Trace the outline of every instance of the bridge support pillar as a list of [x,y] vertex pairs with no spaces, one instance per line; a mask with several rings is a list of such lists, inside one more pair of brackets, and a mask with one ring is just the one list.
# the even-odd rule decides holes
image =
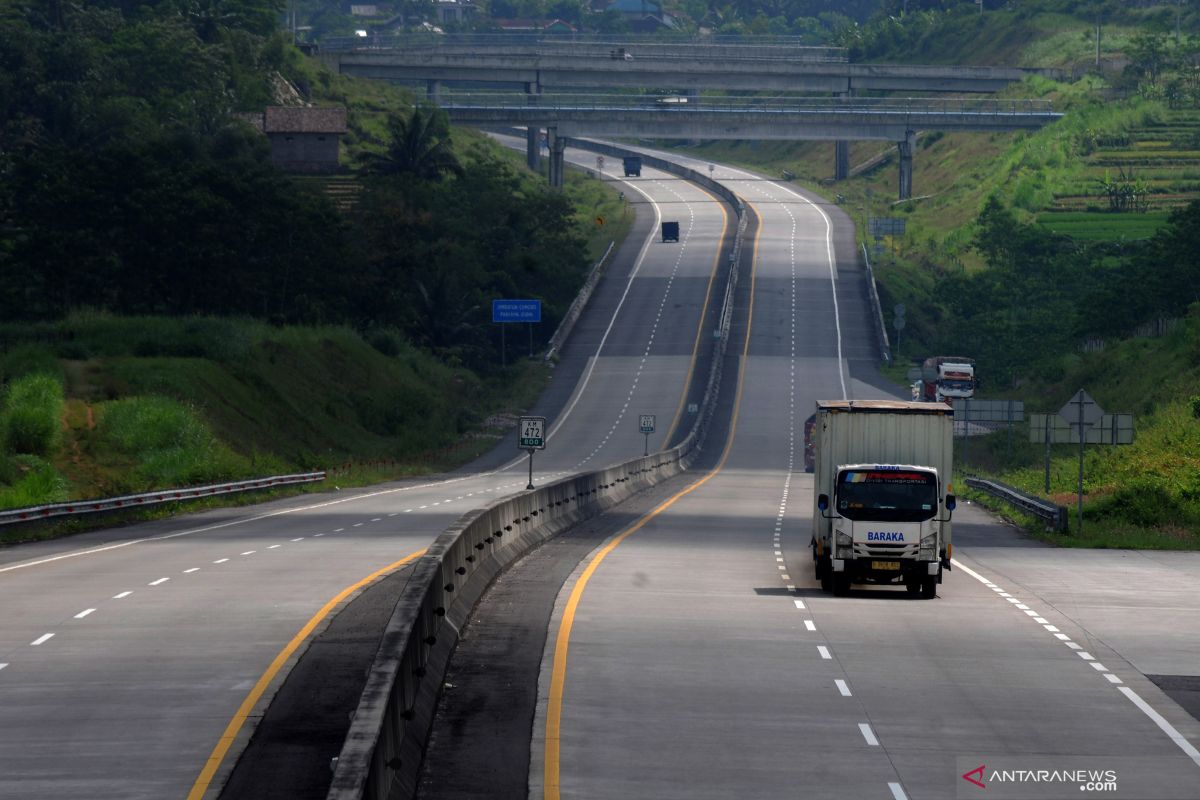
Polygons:
[[[530,126],[527,130],[527,143],[526,154],[528,167],[534,171],[538,171],[540,166],[540,139],[541,131],[540,127]],[[540,103],[540,87],[536,83],[528,82],[524,84],[527,97],[527,105],[536,105]]]
[[899,161],[899,199],[903,200],[912,198],[912,171],[913,167],[912,160],[915,143],[915,132],[907,130],[905,138],[897,143],[900,156]]
[[438,103],[440,90],[440,81],[436,80],[427,80],[426,97],[430,102]]
[[540,142],[541,130],[537,127],[531,126],[527,128],[526,154],[528,168],[534,171],[538,171],[540,164]]
[[556,127],[547,128],[549,148],[549,185],[554,188],[562,188],[564,180],[564,162],[565,140],[559,136]]
[[[700,90],[695,88],[687,90],[686,96],[688,100],[688,107],[694,109],[695,109],[700,101]],[[688,146],[697,147],[701,145],[702,141],[694,138],[688,141]]]
[[835,141],[835,172],[834,179],[840,181],[845,180],[849,177],[850,167],[850,141]]
[[[848,179],[850,170],[850,145],[849,141],[840,140],[835,142],[834,167],[834,179],[840,181]],[[838,97],[843,103],[849,103],[854,91],[850,90],[839,94]]]

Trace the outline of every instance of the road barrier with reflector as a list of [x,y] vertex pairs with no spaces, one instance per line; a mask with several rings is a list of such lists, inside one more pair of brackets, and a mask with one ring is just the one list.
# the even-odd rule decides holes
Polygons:
[[[693,430],[676,447],[596,471],[571,477],[465,515],[440,535],[414,565],[385,631],[336,766],[327,800],[380,800],[414,797],[418,772],[447,666],[471,611],[496,574],[542,541],[605,511],[641,491],[682,472],[702,451],[721,385],[746,224],[745,205],[725,187],[720,187],[719,195],[732,198],[740,219],[736,234],[707,384]],[[671,171],[710,187],[716,182],[691,170],[672,163]],[[620,156],[631,151],[589,142],[589,149]]]

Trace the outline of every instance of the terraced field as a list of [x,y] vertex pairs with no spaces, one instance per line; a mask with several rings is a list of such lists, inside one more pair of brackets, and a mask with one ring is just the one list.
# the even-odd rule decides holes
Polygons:
[[[1162,119],[1130,130],[1124,134],[1099,139],[1078,176],[1055,193],[1052,207],[1038,216],[1038,222],[1055,232],[1081,239],[1132,239],[1149,237],[1164,222],[1169,211],[1200,198],[1200,111],[1194,110],[1168,111]],[[1137,211],[1113,213],[1103,186],[1106,182],[1125,183],[1135,187],[1140,198]]]

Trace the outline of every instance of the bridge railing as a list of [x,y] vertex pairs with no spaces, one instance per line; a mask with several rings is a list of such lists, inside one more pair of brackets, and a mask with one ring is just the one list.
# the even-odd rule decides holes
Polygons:
[[719,35],[701,37],[688,35],[670,36],[570,33],[555,34],[535,33],[460,34],[410,33],[406,34],[341,37],[327,37],[320,40],[319,47],[324,52],[345,52],[410,49],[499,48],[523,47],[532,52],[578,52],[581,46],[600,48],[622,48],[636,55],[639,50],[662,55],[673,50],[689,49],[714,55],[710,48],[718,47],[723,58],[784,58],[824,62],[846,62],[845,48],[808,45],[800,37],[770,36],[747,37]]
[[645,95],[594,93],[537,94],[494,92],[443,92],[438,95],[438,104],[445,109],[486,109],[537,106],[544,109],[606,110],[632,111],[636,110],[737,111],[789,113],[806,112],[837,113],[896,113],[994,116],[1053,114],[1053,105],[1049,100],[1033,99],[958,98],[874,98],[704,97],[652,94]]

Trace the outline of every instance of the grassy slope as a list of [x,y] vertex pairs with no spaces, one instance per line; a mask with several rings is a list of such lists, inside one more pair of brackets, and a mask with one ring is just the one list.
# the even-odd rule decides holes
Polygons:
[[[1134,98],[1115,103],[1104,99],[1102,82],[1088,79],[1067,86],[1036,78],[1005,92],[1010,97],[1047,97],[1069,115],[1061,123],[1033,134],[932,134],[922,137],[914,161],[914,202],[897,203],[895,148],[883,142],[855,142],[851,148],[851,167],[874,164],[849,181],[833,184],[833,144],[820,142],[710,142],[699,148],[705,157],[737,163],[775,175],[792,172],[798,180],[851,211],[864,238],[868,216],[902,216],[909,230],[902,240],[886,243],[878,274],[886,312],[895,302],[928,295],[939,270],[985,268],[968,246],[975,218],[986,197],[996,192],[1025,219],[1082,238],[1140,238],[1151,235],[1167,214],[1120,214],[1054,210],[1064,197],[1095,190],[1097,178],[1127,157],[1131,162],[1149,151],[1166,163],[1157,172],[1152,163],[1139,163],[1136,174],[1168,193],[1176,189],[1196,197],[1194,170],[1170,151],[1171,141],[1200,128],[1191,112],[1169,112],[1161,103]],[[1083,386],[1109,411],[1136,414],[1137,439],[1131,447],[1090,447],[1086,463],[1084,536],[1046,537],[1073,546],[1200,548],[1200,422],[1193,415],[1190,399],[1200,394],[1200,317],[1194,316],[1166,337],[1113,343],[1101,353],[1064,355],[1065,377],[1055,385],[1026,385],[1017,395],[1033,411],[1053,411]],[[954,33],[929,42],[903,59],[915,63],[967,63],[1073,67],[1089,65],[1093,50],[1090,24],[1049,14],[1014,22],[1011,16],[985,15],[984,20],[964,20]],[[1042,447],[1019,441],[1025,430],[1012,442],[1002,433],[970,445],[971,471],[983,470],[1034,493],[1042,493]],[[1076,446],[1054,446],[1049,497],[1073,509],[1078,467]],[[1108,27],[1103,31],[1106,55],[1128,43],[1133,29]],[[1103,143],[1084,156],[1075,149],[1085,135]],[[909,363],[902,361],[890,373],[902,383]],[[908,319],[907,338],[920,333],[921,320]],[[1033,519],[1022,520],[1033,531],[1041,530]],[[1199,154],[1190,149],[1181,155],[1192,160]]]
[[[227,479],[293,469],[334,467],[350,460],[360,465],[336,478],[339,486],[449,468],[488,449],[518,412],[530,406],[548,378],[541,362],[518,362],[497,379],[485,382],[470,373],[445,366],[389,333],[368,341],[344,328],[275,328],[251,321],[220,319],[117,318],[83,313],[58,324],[0,329],[0,383],[37,371],[58,375],[67,392],[61,440],[46,457],[0,457],[0,508],[151,489],[181,471],[164,467],[156,476],[139,465],[162,462],[161,453],[119,447],[105,429],[106,412],[124,399],[162,397],[177,399],[179,424],[198,425],[212,437],[171,456],[194,466],[182,474]],[[360,151],[381,146],[385,113],[407,107],[412,95],[379,82],[360,81],[328,73],[309,60],[295,59],[290,77],[308,82],[320,103],[346,103],[354,120],[342,161],[352,163]],[[578,209],[577,222],[595,258],[626,234],[633,218],[614,188],[580,174],[568,173],[566,191]],[[455,148],[467,165],[483,149],[519,163],[521,158],[474,131],[455,129]],[[0,542],[32,534],[0,529]]]

